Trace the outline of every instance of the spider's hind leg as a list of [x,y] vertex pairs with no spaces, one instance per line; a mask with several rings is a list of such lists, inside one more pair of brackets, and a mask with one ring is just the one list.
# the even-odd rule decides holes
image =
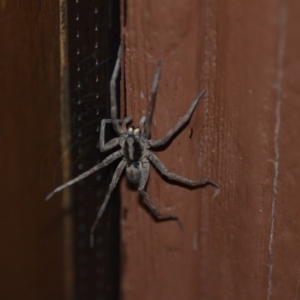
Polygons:
[[183,230],[183,226],[178,216],[170,214],[161,213],[154,203],[152,201],[147,193],[142,188],[138,188],[139,193],[140,193],[145,201],[144,201],[147,206],[151,211],[155,217],[159,220],[176,220],[181,230]]
[[110,198],[111,194],[113,190],[117,184],[122,173],[126,165],[126,161],[124,158],[119,164],[114,174],[108,190],[106,194],[104,202],[103,201],[102,205],[99,210],[95,221],[91,229],[90,234],[90,245],[92,249],[94,242],[94,232],[96,228],[97,224],[103,213]]
[[151,199],[144,189],[148,179],[150,166],[149,162],[147,158],[145,158],[141,161],[142,163],[141,178],[138,186],[138,190],[141,195],[142,196],[144,201],[147,206],[158,220],[173,220],[177,221],[178,224],[181,230],[183,228],[182,224],[178,216],[169,214],[161,213],[154,203],[153,203]]

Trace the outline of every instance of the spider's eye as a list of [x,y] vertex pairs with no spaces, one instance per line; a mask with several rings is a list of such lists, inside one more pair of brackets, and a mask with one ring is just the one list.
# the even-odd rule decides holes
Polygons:
[[133,133],[133,128],[131,127],[129,127],[128,131],[129,133]]
[[139,134],[140,130],[139,132],[139,128],[136,128],[136,130],[135,128],[133,132],[135,135]]

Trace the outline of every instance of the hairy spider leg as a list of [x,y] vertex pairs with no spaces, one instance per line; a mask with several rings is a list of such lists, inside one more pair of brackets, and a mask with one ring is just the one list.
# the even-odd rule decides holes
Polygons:
[[[118,137],[114,138],[106,143],[105,142],[105,128],[107,123],[112,123],[112,120],[110,119],[102,119],[101,124],[100,134],[99,139],[99,147],[101,152],[104,152],[110,150],[115,147],[119,144],[119,139]],[[123,131],[126,131],[126,125],[132,121],[132,118],[127,117],[122,120],[117,120],[118,123],[121,124]]]
[[161,74],[161,66],[162,64],[160,59],[158,62],[157,69],[154,75],[153,80],[151,92],[149,102],[149,104],[146,115],[144,127],[144,131],[142,131],[147,139],[149,139],[151,134],[151,125],[153,112],[155,104],[156,97],[158,89],[159,82]]
[[192,103],[185,115],[181,118],[175,126],[167,132],[166,136],[160,139],[156,140],[149,140],[149,144],[151,148],[160,147],[166,145],[182,127],[188,122],[192,115],[200,99],[204,94],[206,91],[206,89],[203,89],[195,99]]
[[116,90],[116,82],[120,68],[120,63],[122,52],[122,47],[120,44],[118,52],[118,56],[114,69],[110,82],[110,94],[111,114],[111,118],[113,127],[116,133],[119,135],[123,133],[123,130],[118,121],[117,116],[117,109]]
[[108,165],[114,161],[119,158],[123,155],[121,150],[118,150],[110,155],[106,158],[99,164],[98,164],[89,170],[85,172],[73,179],[58,187],[49,194],[45,199],[45,201],[47,201],[56,193],[62,190],[67,187],[72,185],[77,182],[83,179],[102,168]]
[[215,182],[207,178],[203,178],[195,180],[184,177],[173,173],[169,172],[161,160],[155,155],[149,151],[147,151],[147,156],[149,159],[159,171],[169,179],[186,185],[193,186],[198,186],[202,185],[211,184],[218,188],[219,188],[219,185]]
[[112,120],[110,119],[102,119],[101,122],[101,126],[99,140],[99,147],[101,152],[104,152],[109,150],[117,146],[119,142],[119,138],[118,137],[114,138],[106,143],[105,142],[105,132],[106,124],[108,123],[112,123]]
[[105,199],[101,206],[99,210],[95,221],[91,229],[90,234],[90,247],[93,247],[94,243],[94,232],[96,228],[97,224],[103,213],[110,198],[112,192],[118,182],[121,175],[127,163],[126,159],[124,157],[123,159],[119,164],[115,171],[111,182],[109,186],[108,190],[106,194]]
[[143,197],[144,201],[147,206],[158,220],[176,220],[181,230],[183,230],[183,226],[178,216],[169,214],[161,213],[154,203],[152,201],[150,197],[146,192],[144,189],[148,179],[149,175],[150,166],[149,162],[147,158],[144,158],[141,162],[143,166],[142,170],[141,179],[138,186],[138,190],[142,197]]

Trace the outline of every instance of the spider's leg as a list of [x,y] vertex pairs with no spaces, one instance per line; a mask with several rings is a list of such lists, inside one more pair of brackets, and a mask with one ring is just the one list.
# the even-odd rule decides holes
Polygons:
[[[101,122],[101,126],[99,139],[99,143],[100,151],[103,152],[107,151],[117,146],[119,141],[119,138],[114,138],[106,143],[105,142],[105,128],[107,123],[111,123],[112,122],[111,119],[102,119]],[[117,120],[118,122],[120,121],[118,120]]]
[[139,188],[138,190],[139,192],[142,196],[145,201],[146,204],[157,219],[162,220],[176,220],[181,230],[183,230],[183,226],[178,216],[169,214],[161,213],[152,201],[147,193],[143,189]]
[[[119,141],[119,138],[115,138],[105,143],[105,128],[107,123],[112,123],[112,120],[110,119],[102,119],[101,122],[101,126],[99,140],[100,151],[103,152],[110,150],[118,145]],[[132,121],[132,118],[127,117],[122,120],[117,120],[118,123],[121,124],[123,131],[126,131],[126,125]]]
[[116,185],[121,175],[123,170],[126,165],[126,161],[124,158],[119,164],[117,168],[116,169],[111,182],[109,186],[109,188],[106,194],[105,199],[102,205],[99,210],[95,221],[91,229],[90,234],[90,246],[93,247],[94,241],[94,233],[96,226],[104,211],[108,202],[112,192]]
[[118,57],[115,66],[110,83],[110,88],[111,114],[112,124],[114,129],[116,133],[120,135],[123,131],[122,128],[118,122],[117,115],[117,109],[116,90],[116,82],[120,68],[120,62],[122,51],[122,47],[120,44],[118,52]]
[[147,158],[146,158],[141,161],[143,165],[141,179],[138,188],[139,193],[140,193],[143,198],[145,203],[157,219],[162,220],[173,220],[177,221],[180,228],[183,229],[182,223],[178,217],[179,216],[169,214],[161,213],[154,203],[153,203],[151,199],[144,189],[147,181],[148,179],[150,166]]
[[58,187],[54,190],[46,197],[45,201],[47,201],[56,193],[62,190],[67,187],[72,185],[77,182],[83,179],[102,168],[108,165],[114,161],[122,156],[122,154],[121,150],[120,150],[113,153],[106,158],[99,164],[98,164],[89,170],[83,173],[77,177],[73,179]]
[[157,168],[161,173],[171,180],[175,181],[191,186],[198,186],[202,185],[211,184],[219,188],[219,185],[215,182],[210,179],[206,178],[203,178],[195,180],[184,177],[173,173],[169,172],[165,166],[159,159],[157,159],[159,158],[149,151],[148,150],[147,155],[147,156],[150,160]]
[[185,115],[184,115],[172,129],[167,132],[166,136],[160,139],[156,140],[149,140],[149,144],[151,148],[160,147],[166,145],[182,127],[188,122],[192,115],[200,99],[204,94],[207,91],[204,88],[201,92],[192,103]]
[[144,133],[147,139],[148,138],[150,137],[151,128],[151,124],[154,107],[157,93],[158,87],[161,71],[161,62],[159,59],[157,69],[154,76],[152,86],[150,98],[145,120],[142,117],[141,123],[145,122],[144,123]]

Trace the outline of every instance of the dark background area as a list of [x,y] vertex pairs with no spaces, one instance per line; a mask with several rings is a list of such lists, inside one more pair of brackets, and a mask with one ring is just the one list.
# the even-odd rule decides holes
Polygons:
[[[109,81],[113,70],[120,41],[119,1],[96,1],[68,1],[69,57],[70,91],[72,146],[71,154],[73,165],[71,178],[74,178],[102,161],[108,154],[99,152],[99,143],[100,123],[101,119],[110,117],[110,106]],[[104,198],[112,177],[116,163],[94,174],[75,185],[72,190],[74,209],[74,225],[75,233],[74,237],[75,277],[75,292],[77,300],[92,299],[118,299],[119,291],[119,203],[117,190],[113,194],[104,215],[101,219],[95,232],[95,247],[90,249],[89,244],[90,230],[96,218],[97,213]],[[105,139],[109,140],[113,135],[111,128],[107,128]]]

